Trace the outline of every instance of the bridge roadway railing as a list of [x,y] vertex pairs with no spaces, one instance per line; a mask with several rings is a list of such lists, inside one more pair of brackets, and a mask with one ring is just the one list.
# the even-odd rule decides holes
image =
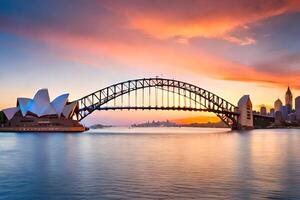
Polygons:
[[[210,109],[201,108],[185,107],[176,107],[154,106],[104,106],[97,109],[98,110],[169,110],[180,111],[184,111],[209,112],[213,112],[223,114],[232,114],[231,112],[225,111],[216,110]],[[238,113],[234,113],[234,115],[238,115]]]

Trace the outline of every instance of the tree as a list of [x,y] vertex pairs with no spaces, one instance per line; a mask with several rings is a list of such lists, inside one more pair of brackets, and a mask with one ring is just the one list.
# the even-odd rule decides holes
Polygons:
[[6,122],[6,117],[3,111],[0,111],[0,124],[2,124]]

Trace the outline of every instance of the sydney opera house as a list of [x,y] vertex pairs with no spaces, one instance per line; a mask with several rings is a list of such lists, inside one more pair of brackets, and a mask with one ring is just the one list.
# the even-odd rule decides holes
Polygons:
[[78,121],[73,119],[74,116],[78,107],[77,102],[68,103],[69,94],[64,94],[59,96],[52,101],[50,101],[49,93],[47,89],[40,89],[35,95],[33,99],[27,98],[18,98],[17,101],[16,107],[8,108],[1,111],[0,124],[0,131],[40,131],[53,132],[51,131],[60,132],[80,132],[85,130],[85,127],[81,125]]

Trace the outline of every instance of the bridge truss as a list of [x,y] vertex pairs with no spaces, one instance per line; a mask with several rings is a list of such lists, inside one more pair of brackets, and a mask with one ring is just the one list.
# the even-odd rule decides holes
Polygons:
[[96,110],[163,110],[200,111],[215,113],[225,124],[234,129],[237,125],[237,117],[238,115],[236,106],[209,91],[188,83],[176,80],[160,78],[146,78],[140,79],[130,80],[112,85],[90,94],[78,100],[77,100],[79,107],[77,111],[77,116],[78,120],[82,120]]

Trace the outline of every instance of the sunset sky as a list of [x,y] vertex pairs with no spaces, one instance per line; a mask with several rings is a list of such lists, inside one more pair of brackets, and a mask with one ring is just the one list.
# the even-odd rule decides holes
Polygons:
[[[214,93],[235,104],[243,94],[249,94],[255,107],[262,104],[271,106],[277,98],[283,99],[287,86],[291,86],[294,96],[300,95],[300,0],[226,0],[220,1],[202,0],[83,0],[0,0],[0,109],[15,106],[16,97],[32,97],[39,88],[49,88],[51,98],[66,92],[70,93],[70,100],[74,100],[112,84],[131,79],[157,76],[181,80],[197,85]],[[207,115],[206,113],[127,111],[110,112],[96,112],[87,118],[83,123],[126,124],[155,119],[180,119]]]

